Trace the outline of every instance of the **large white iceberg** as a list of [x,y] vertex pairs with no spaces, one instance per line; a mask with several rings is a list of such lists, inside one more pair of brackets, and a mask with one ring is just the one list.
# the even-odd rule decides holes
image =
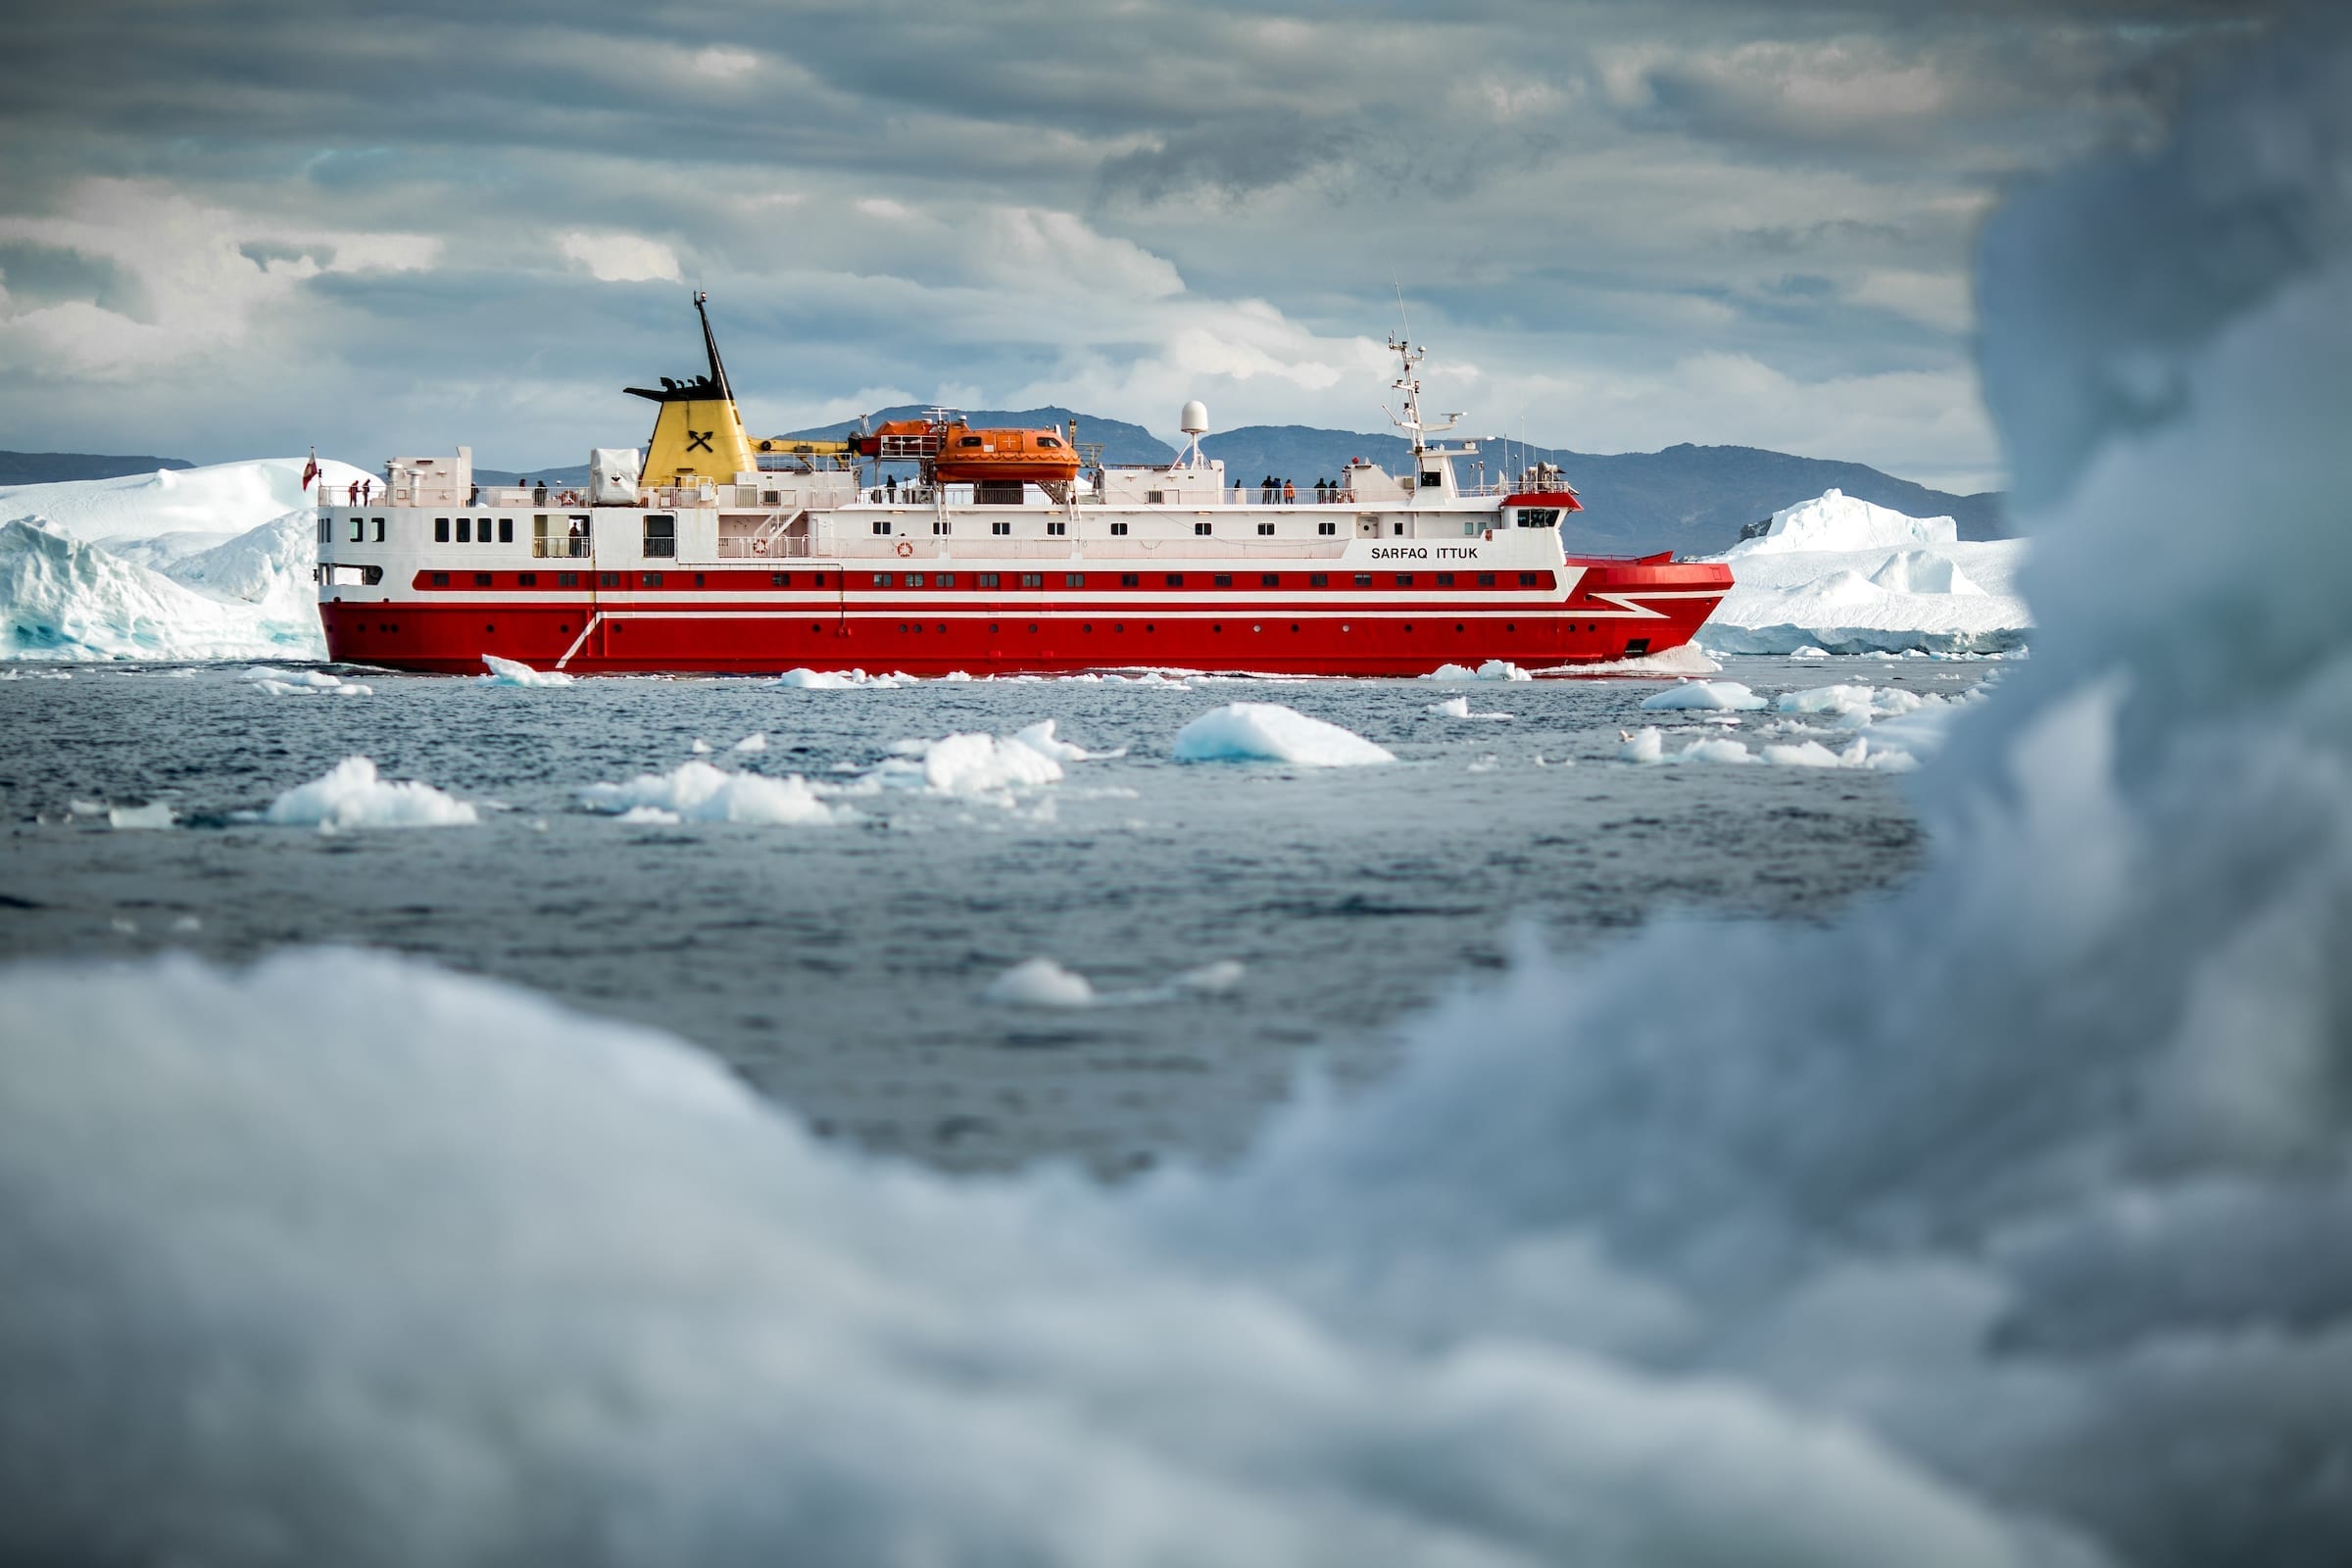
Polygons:
[[2025,646],[2034,621],[2014,581],[2029,549],[2025,540],[1961,542],[1950,518],[1915,518],[1834,491],[1775,514],[1768,534],[1742,542],[1717,559],[1730,564],[1736,584],[1699,632],[1707,648],[1734,654],[1789,654],[1812,647],[1838,653],[1908,651],[2000,652]]
[[0,521],[41,516],[61,531],[85,542],[149,539],[173,534],[211,535],[215,544],[296,512],[313,513],[320,498],[343,499],[351,482],[372,480],[381,491],[382,479],[331,458],[319,460],[322,475],[307,492],[300,483],[306,458],[252,460],[111,478],[0,487]]
[[208,594],[62,533],[24,520],[0,524],[0,658],[65,660],[158,660],[323,659],[323,635],[313,603],[284,585],[264,582],[259,602]]

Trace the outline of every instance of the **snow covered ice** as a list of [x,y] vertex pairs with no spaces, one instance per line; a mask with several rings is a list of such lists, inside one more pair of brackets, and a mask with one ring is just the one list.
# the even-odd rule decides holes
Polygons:
[[747,772],[729,772],[700,760],[689,760],[667,774],[642,774],[620,783],[601,782],[584,787],[577,798],[586,809],[620,815],[633,822],[729,822],[773,825],[828,825],[855,819],[852,808],[826,802],[807,780],[798,774],[777,778]]
[[1644,699],[1640,706],[1645,710],[1707,710],[1740,711],[1761,710],[1768,704],[1744,684],[1734,682],[1685,681]]
[[[1053,1172],[970,1185],[822,1147],[710,1057],[662,1037],[388,956],[295,951],[233,973],[180,958],[135,966],[18,965],[0,977],[1,1546],[21,1560],[342,1561],[1920,1564],[1932,1568],[2336,1564],[2352,1554],[2352,1269],[2340,1241],[2352,1211],[2352,539],[2340,522],[2352,472],[2352,58],[2335,27],[2270,54],[2235,90],[2192,101],[2176,143],[2054,181],[1993,217],[1983,243],[1984,382],[2037,546],[2022,572],[2041,612],[2034,660],[1962,715],[1917,786],[1935,825],[1925,873],[1835,925],[1666,921],[1586,959],[1540,951],[1412,1025],[1401,1070],[1358,1095],[1306,1095],[1236,1171],[1165,1171],[1108,1191]],[[2237,489],[2230,529],[2210,525],[2212,475]],[[2210,627],[2251,629],[2219,658]]]
[[561,671],[536,669],[526,663],[484,653],[481,658],[487,672],[478,678],[486,684],[543,688],[572,685],[573,677]]
[[1394,762],[1395,754],[1338,725],[1306,715],[1288,706],[1241,701],[1205,712],[1185,724],[1176,735],[1172,754],[1178,761],[1274,761],[1305,766],[1347,766]]

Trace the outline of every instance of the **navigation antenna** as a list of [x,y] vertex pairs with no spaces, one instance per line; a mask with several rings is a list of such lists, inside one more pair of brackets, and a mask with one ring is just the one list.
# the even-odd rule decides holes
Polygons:
[[1409,323],[1400,285],[1393,279],[1397,298],[1402,332],[1391,335],[1388,347],[1401,360],[1400,374],[1391,385],[1403,393],[1405,413],[1401,417],[1382,404],[1383,410],[1395,424],[1411,432],[1412,451],[1418,467],[1420,459],[1428,449],[1424,437],[1452,429],[1465,415],[1456,412],[1445,416],[1442,423],[1428,423],[1423,420],[1419,408],[1420,382],[1415,368],[1425,357],[1426,351],[1412,347],[1409,341]]

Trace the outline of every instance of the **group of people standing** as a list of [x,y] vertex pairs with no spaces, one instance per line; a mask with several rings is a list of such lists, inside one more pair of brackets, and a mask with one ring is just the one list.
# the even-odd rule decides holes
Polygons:
[[[1269,475],[1261,480],[1261,504],[1296,504],[1297,491],[1293,480]],[[1313,485],[1315,504],[1326,504],[1337,501],[1343,487],[1336,481],[1318,478]]]

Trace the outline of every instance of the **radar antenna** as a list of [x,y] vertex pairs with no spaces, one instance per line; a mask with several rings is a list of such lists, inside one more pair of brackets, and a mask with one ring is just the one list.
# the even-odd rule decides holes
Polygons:
[[1413,346],[1401,336],[1391,335],[1388,347],[1400,358],[1400,373],[1391,384],[1403,393],[1404,413],[1401,416],[1383,404],[1383,410],[1394,423],[1411,434],[1412,450],[1417,459],[1428,449],[1424,437],[1452,429],[1464,416],[1461,412],[1444,416],[1443,422],[1431,423],[1424,420],[1419,408],[1420,383],[1417,368],[1427,351]]

